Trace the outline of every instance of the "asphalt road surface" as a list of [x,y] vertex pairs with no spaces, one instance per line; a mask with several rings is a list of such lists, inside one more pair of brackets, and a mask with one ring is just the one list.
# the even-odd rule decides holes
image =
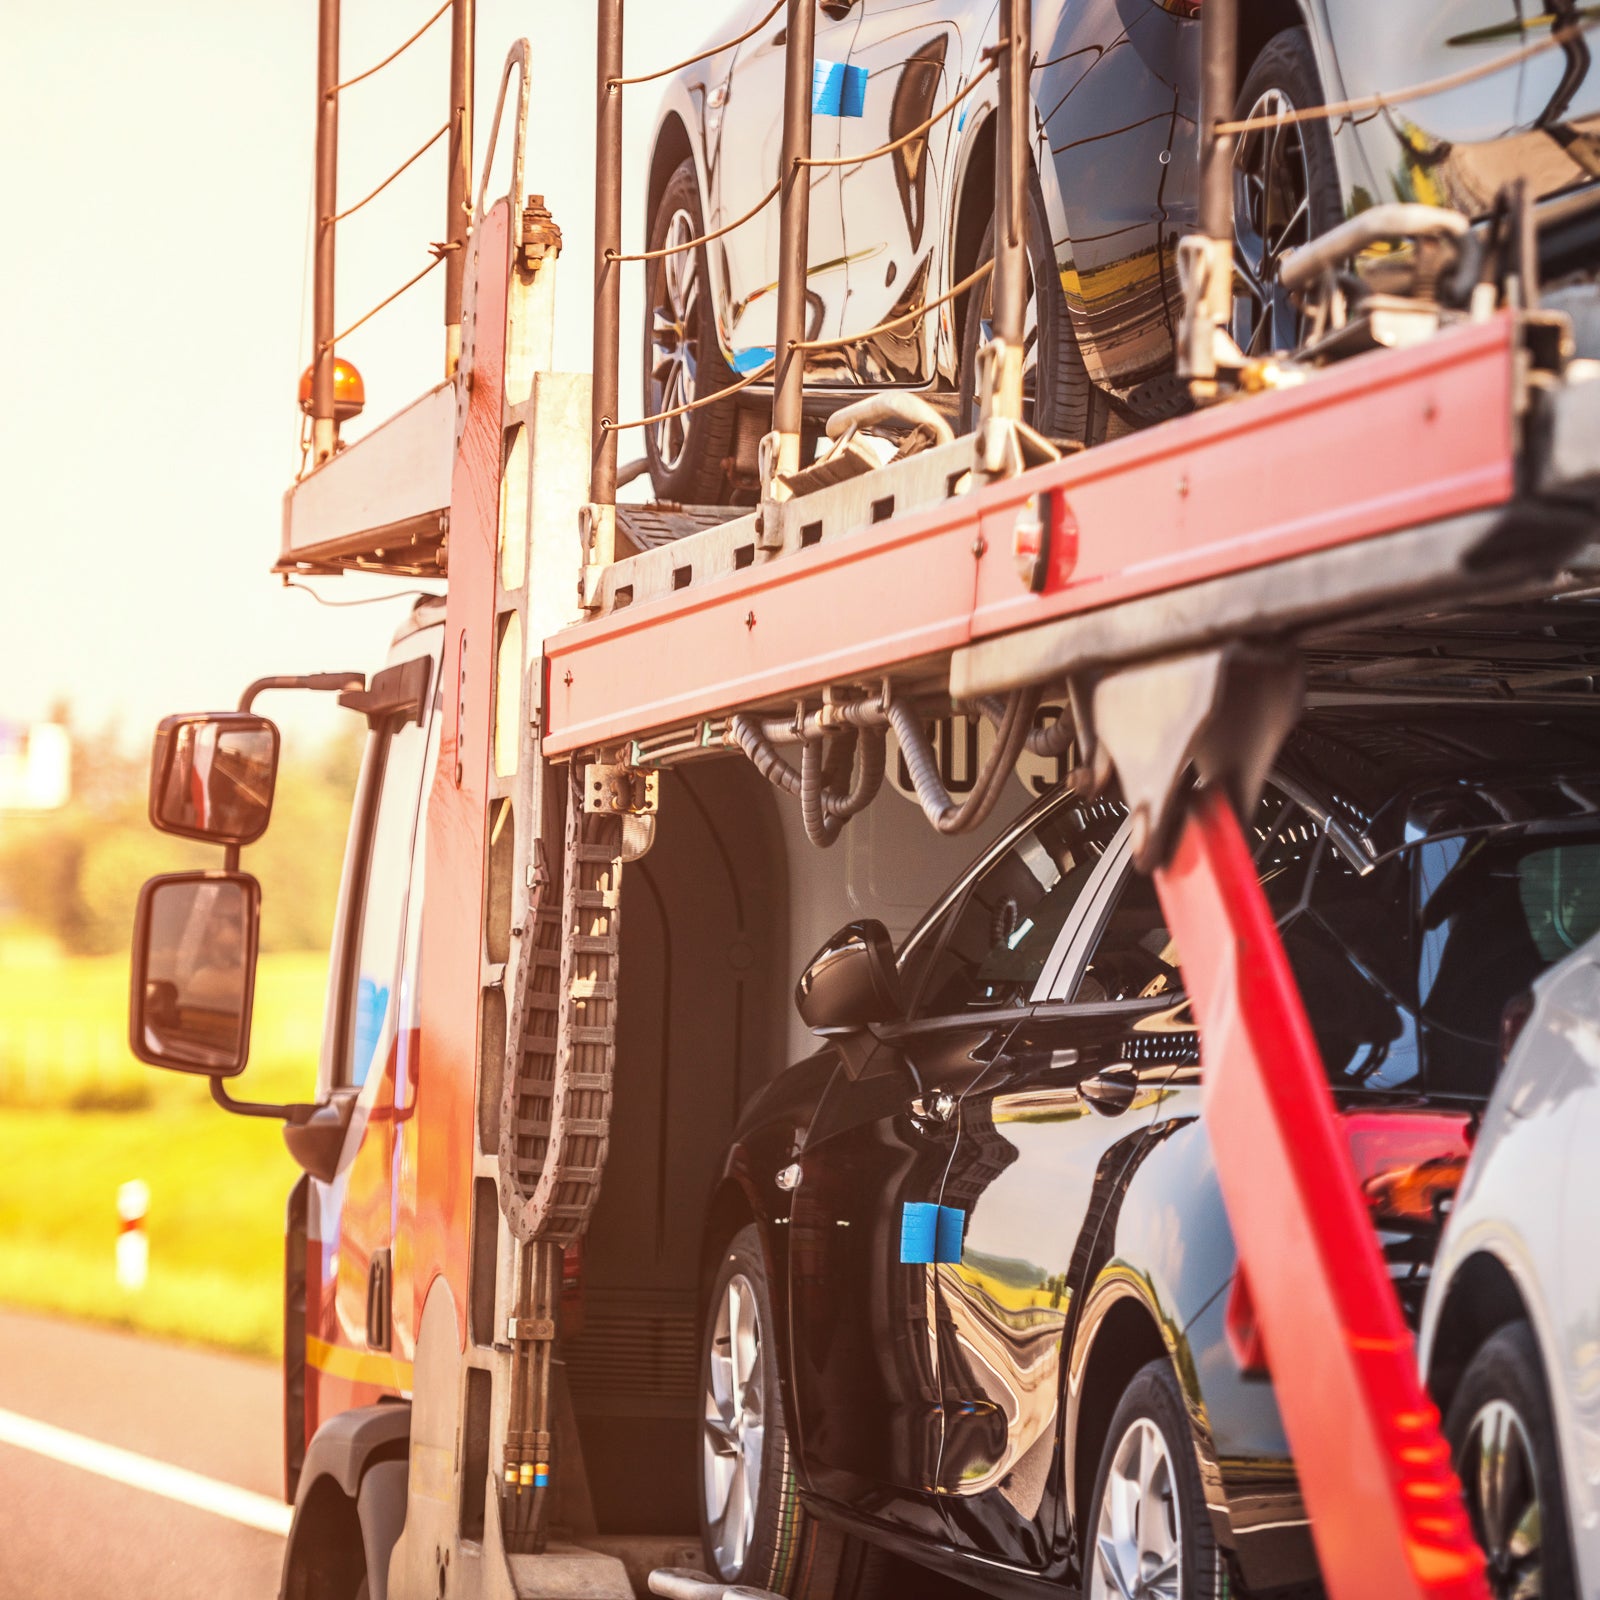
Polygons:
[[289,1509],[282,1504],[280,1376],[276,1366],[18,1313],[0,1311],[0,1600],[274,1600],[284,1543]]

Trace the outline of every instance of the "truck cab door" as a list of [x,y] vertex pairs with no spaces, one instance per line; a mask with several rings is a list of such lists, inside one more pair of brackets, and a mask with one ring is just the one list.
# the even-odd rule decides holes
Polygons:
[[311,1174],[307,1300],[307,1437],[330,1415],[409,1388],[414,1329],[410,1326],[411,1295],[396,1290],[406,1263],[396,1255],[395,1227],[404,1162],[396,1127],[416,1098],[416,978],[420,939],[422,830],[420,800],[437,754],[436,679],[440,628],[430,628],[402,642],[391,657],[391,666],[420,657],[431,663],[420,707],[378,718],[372,724],[357,793],[336,921],[319,1102],[348,1122],[333,1175]]
[[1058,804],[1034,811],[961,883],[907,943],[900,971],[911,1000],[905,1020],[840,1048],[841,1062],[805,1137],[790,1224],[790,1322],[793,1384],[803,1472],[812,1492],[882,1522],[936,1534],[942,1525],[938,1475],[945,1425],[938,1373],[937,1270],[960,1255],[959,1214],[945,1203],[947,1182],[961,1130],[956,1108],[971,1085],[1005,1066],[1008,1050],[1040,981],[1057,963],[1072,905],[1100,879],[1105,849],[1120,824],[1120,808]]

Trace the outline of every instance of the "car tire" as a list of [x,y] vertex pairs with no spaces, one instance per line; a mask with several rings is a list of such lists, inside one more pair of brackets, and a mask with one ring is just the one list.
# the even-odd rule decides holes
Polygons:
[[[1127,1593],[1172,1594],[1176,1600],[1212,1600],[1226,1592],[1223,1570],[1207,1508],[1183,1396],[1169,1362],[1156,1359],[1139,1370],[1124,1393],[1108,1430],[1083,1531],[1085,1600],[1110,1600]],[[1177,1587],[1156,1587],[1155,1576],[1168,1563]]]
[[[1526,1320],[1504,1325],[1485,1342],[1466,1369],[1449,1406],[1445,1430],[1473,1529],[1488,1558],[1490,1592],[1497,1597],[1534,1593],[1546,1600],[1575,1600],[1577,1593],[1557,1440],[1548,1388],[1534,1335]],[[1537,1587],[1528,1581],[1537,1570]]]
[[[1077,444],[1097,443],[1105,434],[1109,403],[1091,382],[1073,330],[1053,255],[1050,229],[1036,175],[1029,182],[1030,213],[1028,238],[1030,351],[1025,372],[1024,420],[1045,436]],[[963,434],[975,430],[979,419],[978,352],[987,340],[993,300],[992,276],[970,291],[963,327],[959,374],[959,427]],[[974,270],[993,260],[995,226],[992,218],[982,239]]]
[[[1237,136],[1234,164],[1235,291],[1232,335],[1248,357],[1294,348],[1299,342],[1304,319],[1277,281],[1276,264],[1283,252],[1309,241],[1344,220],[1343,197],[1327,122],[1317,120],[1278,129],[1256,130]],[[1275,34],[1256,57],[1244,79],[1234,108],[1239,120],[1284,109],[1302,110],[1325,102],[1308,29],[1298,25]],[[1241,295],[1240,284],[1251,286]]]
[[[705,246],[646,263],[646,311],[643,346],[645,415],[653,416],[715,393],[734,381],[718,342],[713,290]],[[732,398],[645,426],[645,447],[654,491],[658,500],[692,504],[718,504],[732,498],[728,465],[738,420]],[[691,157],[675,169],[651,215],[647,249],[701,237],[705,233],[696,168]]]
[[[883,1592],[892,1566],[883,1554],[819,1522],[801,1504],[793,1457],[782,1409],[771,1297],[759,1232],[751,1223],[729,1241],[703,1311],[701,1341],[704,1418],[701,1447],[700,1518],[707,1572],[722,1582],[768,1590],[800,1600],[872,1600]],[[729,1523],[741,1493],[754,1501],[741,1534]]]

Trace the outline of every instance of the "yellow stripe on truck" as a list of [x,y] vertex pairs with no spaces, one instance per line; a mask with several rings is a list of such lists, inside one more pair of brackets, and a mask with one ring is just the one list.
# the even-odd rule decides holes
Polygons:
[[308,1334],[306,1341],[306,1354],[309,1365],[330,1376],[354,1382],[406,1392],[411,1390],[413,1378],[412,1364],[379,1352],[359,1351],[331,1344]]

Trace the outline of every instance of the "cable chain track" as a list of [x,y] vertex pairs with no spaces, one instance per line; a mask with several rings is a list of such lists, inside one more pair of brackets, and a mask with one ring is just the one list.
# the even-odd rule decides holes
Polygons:
[[570,794],[566,801],[561,878],[536,885],[525,928],[503,1090],[500,1145],[501,1202],[512,1232],[519,1240],[569,1244],[581,1237],[599,1193],[609,1142],[615,1063],[622,822],[618,815],[586,813]]

